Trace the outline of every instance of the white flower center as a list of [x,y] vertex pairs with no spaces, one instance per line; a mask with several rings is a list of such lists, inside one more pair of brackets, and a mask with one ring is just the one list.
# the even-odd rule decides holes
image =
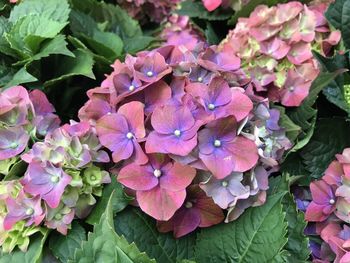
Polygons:
[[198,82],[202,82],[203,80],[203,78],[202,77],[198,77],[197,80]]
[[55,219],[57,220],[61,220],[62,219],[62,215],[59,213],[55,215]]
[[181,131],[177,129],[177,130],[174,131],[174,135],[178,137],[181,135]]
[[222,181],[222,183],[221,183],[223,187],[227,187],[228,186],[228,182],[226,181]]
[[153,76],[153,72],[151,71],[149,71],[145,74],[149,77],[152,77]]
[[51,182],[56,183],[59,181],[59,177],[57,176],[52,176],[51,178]]
[[13,142],[10,144],[10,148],[13,149],[14,149],[18,147],[18,143],[17,142]]
[[292,93],[295,89],[294,86],[290,86],[292,87],[289,87],[289,89]]
[[135,86],[134,85],[130,85],[129,87],[129,91],[134,91],[135,90]]
[[28,216],[33,214],[34,213],[34,209],[33,208],[28,208],[25,212],[27,216],[28,214]]
[[161,170],[157,169],[155,169],[153,173],[155,177],[159,178],[162,174]]
[[190,202],[186,202],[185,205],[186,208],[192,208],[193,206],[194,205]]
[[221,145],[221,141],[219,140],[215,140],[214,143],[215,148],[216,147],[220,147]]
[[329,202],[330,204],[334,204],[335,202],[335,200],[334,199],[330,199]]
[[132,139],[133,138],[133,134],[130,132],[129,131],[126,135],[126,136],[128,139]]
[[208,109],[210,110],[214,110],[215,109],[215,105],[211,103],[208,105]]

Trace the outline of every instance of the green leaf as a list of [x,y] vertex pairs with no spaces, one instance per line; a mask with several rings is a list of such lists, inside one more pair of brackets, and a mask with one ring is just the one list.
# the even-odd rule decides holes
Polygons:
[[113,214],[117,213],[123,210],[130,202],[133,198],[130,197],[126,195],[121,185],[121,184],[116,181],[115,177],[111,177],[112,182],[111,183],[104,187],[102,195],[97,204],[91,213],[86,221],[88,223],[93,225],[98,223],[99,222],[101,217],[104,212],[108,202],[113,192],[112,206],[113,204]]
[[71,228],[66,236],[60,235],[54,235],[50,238],[49,242],[49,246],[54,256],[62,262],[66,262],[69,260],[73,260],[74,256],[75,250],[81,246],[82,242],[86,240],[86,233],[85,229],[81,226],[75,221],[74,221]]
[[21,1],[21,3],[15,6],[12,11],[9,20],[14,23],[23,17],[30,15],[39,15],[40,17],[52,20],[63,23],[67,22],[70,10],[67,0],[44,0],[46,1],[38,0],[31,0],[29,1]]
[[222,10],[216,10],[212,12],[208,12],[205,8],[203,4],[199,1],[198,2],[193,0],[187,0],[183,2],[182,2],[180,6],[181,8],[176,12],[180,15],[188,16],[192,18],[198,18],[211,21],[220,20],[225,20],[229,18],[232,14],[232,11],[226,10],[228,11]]
[[70,260],[67,262],[82,262],[87,263],[102,262],[106,263],[110,262],[131,263],[155,263],[155,261],[149,258],[146,253],[140,252],[134,243],[129,244],[125,238],[116,234],[113,224],[113,213],[112,208],[113,192],[107,204],[106,210],[99,223],[94,226],[94,231],[88,234],[88,240],[83,242],[81,248],[77,249],[75,253],[74,260]]
[[26,67],[24,66],[14,74],[12,78],[5,86],[5,88],[6,88],[18,85],[32,82],[37,81],[37,78],[36,78],[27,72]]
[[137,208],[130,207],[119,213],[118,213],[114,220],[115,226],[117,233],[124,236],[130,242],[135,242],[141,251],[145,251],[150,256],[154,258],[159,262],[164,263],[175,263],[183,259],[192,259],[194,256],[195,234],[190,234],[180,239],[176,239],[169,233],[165,234],[157,232],[155,220],[151,218]]
[[52,85],[58,82],[74,76],[81,75],[94,79],[95,78],[92,70],[94,62],[92,55],[81,49],[76,49],[78,50],[73,51],[75,58],[67,57],[61,60],[61,65],[56,71],[56,77],[44,83],[45,87]]
[[35,54],[39,49],[40,45],[42,41],[49,38],[53,38],[64,28],[66,24],[55,21],[48,18],[37,15],[28,15],[18,20],[9,32],[4,35],[12,48],[17,51],[18,54],[25,58],[27,58],[31,55]]
[[333,118],[331,119],[322,119],[317,122],[314,134],[309,142],[305,148],[301,151],[301,155],[306,166],[306,168],[311,174],[312,178],[320,178],[324,173],[331,161],[335,159],[335,154],[341,153],[343,149],[350,146],[350,123],[344,119],[340,118]]
[[283,129],[284,127],[287,136],[292,142],[295,141],[298,136],[301,132],[301,127],[295,124],[288,116],[285,112],[286,111],[284,107],[273,105],[275,106],[273,107],[278,109],[280,113],[280,117],[279,124]]
[[227,224],[222,224],[212,227],[204,229],[198,234],[196,248],[196,261],[209,263],[218,262],[231,262],[240,263],[244,262],[251,263],[270,263],[273,258],[280,253],[287,241],[286,235],[287,231],[287,225],[285,221],[285,215],[282,211],[282,207],[281,200],[285,193],[284,191],[268,196],[267,201],[263,206],[248,208],[245,212],[238,220]]
[[212,23],[207,22],[207,26],[205,30],[205,36],[207,40],[210,45],[215,45],[219,44],[220,40],[213,27],[211,24]]
[[147,36],[134,36],[136,37],[128,38],[124,39],[124,43],[125,45],[124,47],[126,52],[132,54],[134,54],[138,52],[146,49],[150,47],[150,46],[158,40],[153,37]]
[[317,113],[317,109],[313,108],[313,106],[321,90],[331,83],[342,71],[338,71],[330,73],[321,73],[313,82],[308,95],[300,106],[286,111],[288,116],[293,122],[295,124],[301,127],[302,131],[295,145],[288,153],[294,152],[304,147],[309,141],[313,133],[316,120]]
[[45,242],[48,235],[48,230],[46,229],[42,229],[41,233],[34,234],[31,238],[30,244],[27,251],[23,252],[18,249],[17,249],[9,254],[1,254],[0,252],[0,263],[18,262],[19,263],[40,263],[41,261],[42,253],[44,245]]
[[325,15],[327,19],[333,26],[341,31],[343,41],[345,45],[349,50],[350,46],[350,1],[348,0],[338,0],[331,4],[330,5]]

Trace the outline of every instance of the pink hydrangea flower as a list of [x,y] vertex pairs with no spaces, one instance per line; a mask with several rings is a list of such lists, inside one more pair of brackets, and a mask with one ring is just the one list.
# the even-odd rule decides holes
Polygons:
[[184,204],[174,215],[170,220],[166,221],[157,221],[157,227],[160,232],[166,232],[173,231],[175,237],[179,238],[193,231],[198,227],[209,227],[218,224],[223,221],[224,215],[221,209],[214,203],[212,199],[205,194],[197,185],[191,185],[188,189],[188,193]]
[[35,225],[39,225],[42,221],[45,216],[45,214],[41,206],[41,199],[39,196],[33,197],[29,197],[21,190],[16,198],[10,197],[6,198],[6,206],[8,211],[5,218],[3,223],[5,230],[10,230],[18,221],[25,220],[26,222],[26,226]]
[[64,191],[67,185],[71,182],[72,178],[63,171],[62,168],[58,168],[49,163],[44,164],[33,162],[29,164],[26,174],[21,181],[24,187],[24,191],[33,195],[39,195],[47,203],[50,208],[56,208],[59,204]]
[[208,11],[213,11],[219,7],[222,3],[222,0],[202,0],[203,4]]
[[144,153],[139,143],[145,136],[144,117],[144,106],[142,103],[134,101],[126,104],[119,108],[118,112],[105,116],[98,120],[96,127],[97,133],[101,142],[101,144],[110,149],[113,153],[112,155],[114,162],[117,162],[131,158],[134,158],[135,162],[139,164],[143,164],[147,162],[147,157]]
[[2,127],[1,129],[0,127],[0,160],[3,160],[11,158],[23,152],[27,145],[29,140],[29,136],[22,127],[16,127],[6,128]]
[[146,153],[169,153],[182,156],[188,155],[194,148],[197,144],[197,131],[199,127],[196,123],[196,121],[191,112],[187,107],[183,106],[178,107],[169,105],[170,106],[159,107],[155,109],[152,115],[151,120],[154,130],[149,135],[146,142]]
[[186,196],[186,188],[193,180],[196,174],[196,170],[188,166],[180,164],[176,162],[171,162],[169,158],[164,155],[158,155],[150,155],[148,163],[144,165],[130,164],[122,168],[118,176],[118,181],[127,187],[136,190],[136,195],[138,203],[143,211],[158,220],[169,220],[174,214],[176,210],[180,208],[184,201]]
[[206,128],[200,131],[198,136],[199,144],[199,157],[214,176],[218,179],[224,178],[234,171],[237,172],[243,172],[249,170],[256,164],[258,159],[257,148],[254,142],[253,142],[248,139],[236,135],[237,128],[237,124],[234,118],[230,117],[217,120],[206,125]]
[[63,205],[64,204],[60,204],[57,208],[50,208],[50,206],[47,210],[45,221],[45,226],[46,226],[51,229],[55,229],[59,232],[64,235],[67,235],[68,227],[69,229],[71,223],[74,218],[74,209]]

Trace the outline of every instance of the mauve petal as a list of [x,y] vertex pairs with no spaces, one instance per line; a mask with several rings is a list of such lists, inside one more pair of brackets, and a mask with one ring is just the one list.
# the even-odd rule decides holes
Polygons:
[[99,136],[100,143],[107,148],[112,151],[117,151],[120,149],[121,145],[123,145],[127,144],[131,140],[126,137],[126,134],[122,133],[107,133],[109,134],[104,134]]
[[199,151],[203,154],[212,154],[215,149],[213,143],[215,139],[214,137],[214,133],[212,130],[208,129],[204,129],[198,132],[198,143]]
[[330,185],[334,184],[335,185],[340,185],[341,183],[341,179],[343,172],[342,165],[337,161],[333,161],[328,167],[326,171],[325,170],[325,174],[322,179],[328,184]]
[[339,224],[337,223],[330,223],[325,227],[323,228],[320,235],[323,240],[327,242],[328,242],[329,238],[336,236],[341,232],[341,228]]
[[200,153],[199,152],[199,157],[203,162],[209,170],[217,179],[221,179],[224,178],[232,172],[234,167],[234,163],[232,159],[232,154],[229,152],[225,151],[221,149],[217,149],[208,155]]
[[96,128],[98,136],[109,134],[121,133],[126,135],[130,130],[129,129],[128,123],[125,116],[121,114],[115,113],[111,113],[113,114],[107,115],[98,120],[96,124]]
[[4,230],[8,230],[7,231],[12,229],[12,228],[17,222],[22,220],[24,218],[20,217],[14,217],[10,215],[6,215],[6,217],[5,217],[3,222]]
[[196,170],[193,168],[189,166],[180,164],[175,162],[171,169],[165,174],[160,177],[160,187],[171,191],[178,191],[183,190],[189,185],[190,185],[194,178],[196,174]]
[[131,140],[126,140],[118,144],[118,148],[112,153],[112,158],[115,164],[122,160],[125,160],[131,157],[133,153],[134,150],[133,143]]
[[146,89],[145,90],[145,100],[146,108],[145,110],[147,114],[152,113],[157,106],[163,106],[165,102],[166,102],[171,99],[171,95],[172,93],[171,89],[166,82],[165,82],[161,80],[151,85]]
[[35,111],[36,114],[39,115],[45,115],[45,114],[54,112],[55,110],[53,106],[48,100],[45,94],[41,91],[37,89],[34,90],[29,93],[29,96],[33,104]]
[[173,231],[174,227],[173,220],[173,216],[170,220],[166,221],[157,221],[157,230],[162,233],[166,233],[172,231]]
[[173,220],[174,230],[174,234],[175,238],[179,238],[195,230],[199,225],[201,220],[199,211],[195,208],[186,208],[184,207],[177,211],[172,219]]
[[202,83],[191,83],[186,86],[185,87],[186,92],[193,96],[193,97],[198,99],[199,98],[203,99],[204,101],[208,101],[209,99],[208,86]]
[[213,11],[221,5],[222,1],[223,0],[202,0],[203,4],[205,7],[209,12]]
[[136,163],[136,164],[140,164],[140,165],[144,164],[148,162],[148,158],[146,154],[144,152],[139,143],[134,140],[132,141],[133,143],[134,150],[133,152],[132,161]]
[[247,117],[253,108],[253,104],[249,97],[237,90],[232,90],[232,98],[230,103],[226,110],[227,114],[233,115],[235,118],[237,122],[242,120],[246,117]]
[[323,210],[324,206],[316,204],[315,202],[311,202],[308,207],[305,214],[305,219],[306,221],[315,222],[321,222],[328,218],[328,215],[323,214]]
[[237,136],[234,140],[233,142],[224,145],[232,154],[233,155],[229,158],[233,163],[233,170],[237,172],[244,172],[252,168],[257,162],[259,158],[257,148],[254,142],[241,136]]
[[222,209],[214,203],[214,202],[211,197],[206,196],[204,192],[200,189],[201,192],[197,197],[196,203],[194,205],[195,208],[199,210],[201,219],[200,225],[198,226],[203,227],[208,227],[213,225],[218,224],[223,221],[225,217],[224,216]]
[[281,90],[281,98],[282,96],[281,102],[284,106],[288,106],[292,107],[295,106],[299,106],[309,93],[309,90],[311,86],[312,81],[307,81],[306,83],[300,84],[296,86],[293,86],[293,90],[289,90],[291,88],[285,85],[285,88]]
[[231,92],[228,83],[223,78],[219,77],[214,77],[211,81],[207,89],[208,89],[210,103],[212,103],[216,106],[220,106],[228,104],[231,100]]
[[332,198],[334,198],[334,194],[331,187],[323,180],[318,180],[320,181],[314,181],[310,184],[310,188],[312,196],[314,202],[320,205],[329,205],[329,200]]
[[148,137],[146,143],[145,147],[147,153],[169,153],[182,156],[186,156],[194,149],[197,144],[197,136],[195,136],[189,140],[182,140],[181,138],[174,135],[163,135],[156,132],[151,132]]
[[121,184],[125,185],[125,186],[134,190],[149,190],[153,188],[158,185],[158,178],[153,175],[147,168],[149,166],[142,166],[134,164],[130,164],[122,168],[119,173],[117,179]]
[[67,185],[71,182],[72,178],[63,172],[63,175],[59,182],[56,184],[50,192],[42,196],[42,199],[45,200],[49,207],[50,206],[52,208],[57,208],[59,204],[63,194]]
[[137,138],[144,138],[146,134],[144,124],[144,104],[140,102],[134,101],[123,105],[119,108],[118,113],[124,115],[128,122],[130,130],[135,136]]
[[148,191],[137,191],[136,196],[141,209],[147,214],[158,220],[165,221],[170,219],[174,214],[182,205],[184,201],[186,196],[186,192],[185,190],[174,192],[169,191],[165,189],[163,189],[158,186]]

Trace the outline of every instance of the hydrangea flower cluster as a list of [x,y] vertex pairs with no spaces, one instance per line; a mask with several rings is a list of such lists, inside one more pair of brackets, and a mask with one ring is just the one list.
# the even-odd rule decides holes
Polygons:
[[128,12],[130,16],[135,18],[140,21],[147,19],[157,23],[163,22],[182,0],[117,0],[117,2],[122,8]]
[[31,139],[35,141],[42,139],[47,133],[57,128],[60,124],[60,120],[56,114],[54,114],[55,110],[53,106],[48,101],[44,93],[39,90],[34,90],[29,93],[23,86],[16,86],[6,89],[0,93],[0,173],[6,176],[10,168],[17,160],[17,156],[23,152]]
[[312,54],[312,50],[320,51],[324,56],[330,54],[333,48],[340,40],[340,31],[331,31],[324,16],[327,5],[321,4],[309,6],[294,1],[271,7],[260,5],[251,13],[249,18],[240,18],[236,26],[222,43],[221,47],[224,51],[228,50],[234,55],[241,59],[244,72],[250,77],[256,94],[267,96],[271,101],[280,102],[286,106],[298,106],[308,94],[312,82],[317,76],[319,72],[318,65]]
[[[57,229],[61,234],[66,234],[74,217],[83,218],[88,215],[96,201],[95,196],[102,195],[102,185],[111,181],[108,173],[93,163],[108,163],[110,159],[107,153],[103,151],[98,139],[89,123],[85,122],[67,124],[61,127],[59,118],[54,113],[54,108],[48,101],[43,92],[36,90],[28,93],[26,89],[20,86],[16,86],[5,90],[0,93],[0,156],[1,160],[0,203],[0,244],[3,252],[10,252],[17,246],[25,252],[29,244],[29,237],[43,228]],[[18,169],[16,174],[8,174],[17,162],[21,159],[29,164],[28,165],[23,177]]]
[[305,211],[305,218],[309,223],[305,234],[316,236],[320,236],[321,242],[311,241],[310,246],[314,260],[314,262],[345,262],[349,262],[350,258],[350,251],[349,247],[350,237],[350,170],[350,148],[346,148],[342,154],[336,154],[336,160],[331,163],[325,172],[324,176],[320,180],[311,182],[310,188],[311,194],[304,189],[298,189],[296,196],[297,203],[300,210]]
[[79,112],[80,120],[90,122],[95,128],[101,144],[111,151],[113,160],[116,165],[117,180],[135,195],[137,203],[144,212],[158,220],[159,230],[165,232],[173,230],[175,237],[180,237],[199,227],[208,227],[224,220],[223,209],[227,210],[226,222],[236,219],[247,207],[264,204],[268,182],[268,176],[277,166],[283,152],[291,146],[283,129],[279,126],[280,112],[276,109],[269,108],[269,100],[254,95],[251,91],[241,87],[247,83],[246,78],[240,68],[240,59],[225,51],[219,51],[216,46],[206,47],[202,43],[190,50],[182,45],[169,45],[150,51],[141,52],[135,57],[128,55],[123,63],[117,60],[113,66],[114,70],[103,82],[100,87],[88,91],[89,100]]

